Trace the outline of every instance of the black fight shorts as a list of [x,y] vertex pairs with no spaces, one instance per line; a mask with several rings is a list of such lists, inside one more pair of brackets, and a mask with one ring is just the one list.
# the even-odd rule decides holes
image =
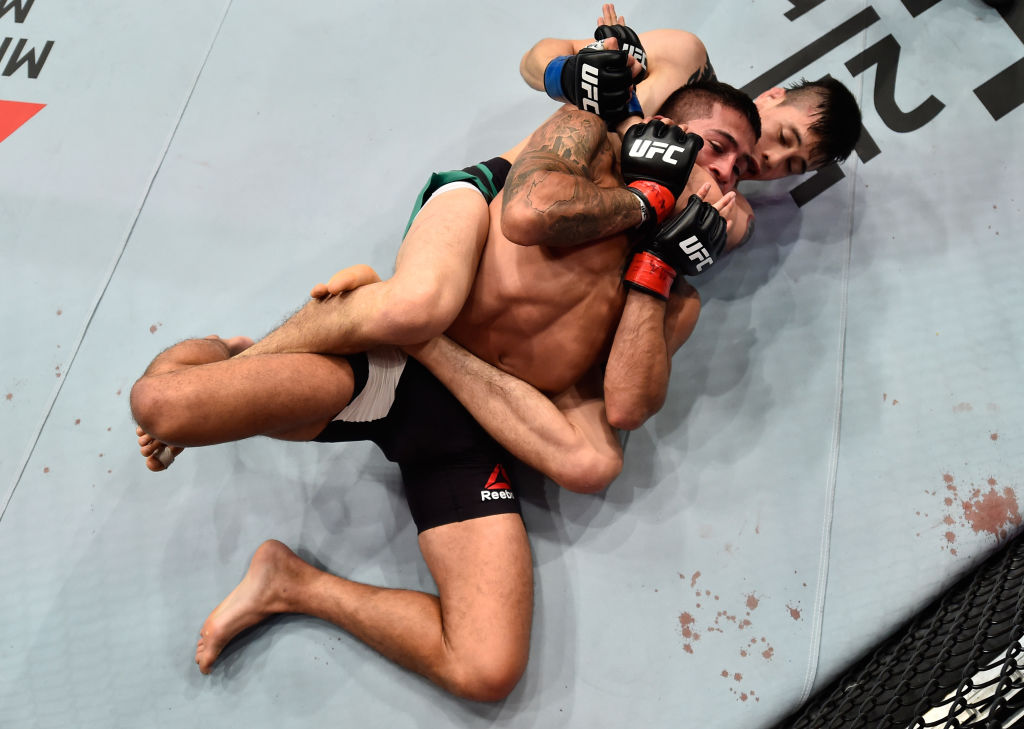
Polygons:
[[[403,477],[406,498],[419,532],[441,525],[498,514],[520,514],[519,498],[509,479],[507,468],[511,457],[472,417],[451,393],[419,362],[409,357],[396,389],[394,403],[384,418],[368,422],[333,421],[314,440],[321,442],[341,442],[367,440],[374,442],[389,460],[398,463]],[[365,370],[365,355],[354,355],[349,358],[356,371]]]

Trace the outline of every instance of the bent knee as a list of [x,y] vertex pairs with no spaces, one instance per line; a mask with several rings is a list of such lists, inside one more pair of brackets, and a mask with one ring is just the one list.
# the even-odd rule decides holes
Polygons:
[[133,385],[129,398],[131,412],[137,424],[150,436],[164,443],[179,445],[184,444],[182,428],[185,419],[179,416],[180,407],[170,395],[159,377],[144,376]]
[[463,666],[462,674],[456,681],[453,691],[462,698],[483,702],[495,702],[503,700],[512,692],[525,672],[526,656],[524,651],[521,656],[512,654],[499,657],[491,656],[484,660],[472,661]]
[[602,491],[620,474],[623,466],[623,457],[610,454],[585,453],[578,456],[568,458],[563,461],[561,472],[552,478],[559,486],[573,492],[590,494]]
[[390,288],[385,308],[381,311],[396,344],[412,344],[428,340],[443,333],[453,322],[465,302],[468,290],[454,283],[445,283],[438,277],[422,273],[414,276],[402,278],[397,276],[388,282]]
[[129,399],[131,413],[137,424],[145,431],[154,437],[154,430],[158,428],[158,423],[160,410],[159,401],[159,388],[153,386],[152,378],[143,376],[131,388]]

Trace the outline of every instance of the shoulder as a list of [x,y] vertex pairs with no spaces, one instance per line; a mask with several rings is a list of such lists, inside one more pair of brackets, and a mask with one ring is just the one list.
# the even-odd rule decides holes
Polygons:
[[673,28],[661,28],[655,31],[645,31],[640,34],[640,41],[647,52],[656,51],[661,54],[670,55],[707,55],[708,51],[701,40],[688,31],[683,31]]
[[660,29],[640,34],[640,38],[648,57],[648,78],[636,88],[643,108],[649,113],[654,113],[675,90],[699,78],[706,76],[710,67],[705,46],[697,36],[687,31],[670,29]]
[[702,65],[707,57],[707,51],[702,41],[694,34],[685,30],[671,29],[659,29],[638,34],[652,66],[657,59],[672,62],[687,62]]

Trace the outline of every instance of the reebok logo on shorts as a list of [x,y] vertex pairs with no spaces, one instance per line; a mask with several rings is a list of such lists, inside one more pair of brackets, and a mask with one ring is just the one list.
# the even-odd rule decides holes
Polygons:
[[510,480],[505,470],[501,464],[497,464],[488,479],[481,493],[481,501],[494,500],[514,500],[515,496],[511,489]]

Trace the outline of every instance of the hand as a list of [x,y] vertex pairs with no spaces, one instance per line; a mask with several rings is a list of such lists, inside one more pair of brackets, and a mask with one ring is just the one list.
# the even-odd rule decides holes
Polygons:
[[358,264],[340,270],[331,277],[327,284],[319,283],[314,286],[310,293],[311,298],[321,300],[325,298],[369,284],[381,281],[379,276],[370,266],[363,264]]
[[701,195],[691,195],[687,205],[682,211],[657,229],[651,242],[635,255],[624,277],[625,286],[667,301],[674,280],[680,272],[688,276],[698,275],[713,266],[724,252],[728,225],[722,216],[734,202],[736,193],[730,192],[713,205],[703,200],[711,185],[701,187]]
[[620,164],[623,178],[631,192],[639,198],[644,214],[644,227],[647,231],[668,218],[674,209],[676,199],[685,187],[698,154],[704,143],[700,136],[688,133],[685,126],[676,125],[670,120],[660,117],[631,126],[623,136]]
[[613,3],[605,3],[602,7],[602,17],[598,18],[597,23],[598,26],[605,25],[625,25],[625,18],[616,14],[615,8]]
[[647,55],[635,31],[622,23],[614,23],[606,24],[600,22],[593,36],[599,41],[612,38],[617,40],[619,49],[637,61],[637,66],[633,71],[633,84],[640,84],[647,76]]
[[628,116],[643,115],[633,89],[633,76],[638,67],[637,59],[618,49],[618,39],[610,35],[606,40],[600,40],[582,49],[575,56],[562,56],[552,59],[545,68],[543,79],[544,88],[548,95],[555,100],[570,103],[582,110],[598,114],[612,129]]

